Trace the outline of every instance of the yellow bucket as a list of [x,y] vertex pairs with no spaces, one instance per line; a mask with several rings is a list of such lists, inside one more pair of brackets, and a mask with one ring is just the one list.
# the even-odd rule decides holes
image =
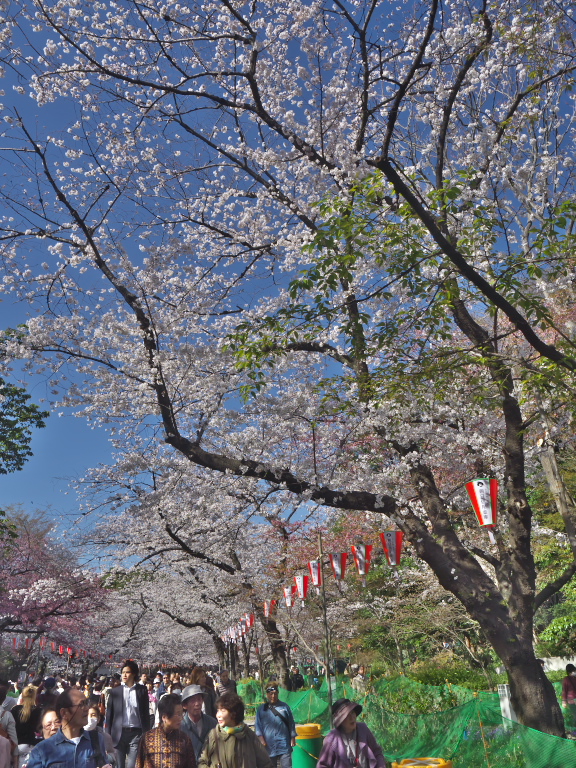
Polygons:
[[321,725],[314,723],[308,723],[304,724],[298,724],[295,726],[298,739],[313,739],[318,738],[322,736]]
[[453,768],[452,761],[447,761],[442,758],[435,758],[428,757],[424,758],[405,758],[400,763],[392,762],[392,768]]

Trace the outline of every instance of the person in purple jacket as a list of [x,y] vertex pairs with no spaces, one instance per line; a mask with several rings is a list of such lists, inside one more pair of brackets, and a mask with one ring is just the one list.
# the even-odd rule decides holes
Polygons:
[[337,700],[332,707],[332,713],[334,729],[326,736],[317,764],[317,768],[386,768],[386,762],[381,749],[372,733],[364,723],[357,722],[357,716],[362,712],[362,706],[345,698]]

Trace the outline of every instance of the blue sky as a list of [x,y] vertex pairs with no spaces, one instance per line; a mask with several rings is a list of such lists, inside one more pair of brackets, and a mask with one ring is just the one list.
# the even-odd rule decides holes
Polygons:
[[[83,475],[87,468],[107,461],[110,456],[110,445],[104,430],[91,430],[83,420],[70,415],[60,416],[52,414],[43,430],[35,430],[32,445],[34,455],[21,471],[7,475],[0,475],[0,506],[4,508],[10,505],[21,504],[25,511],[48,508],[55,518],[76,513],[78,506],[75,492],[69,488],[70,481]],[[33,386],[30,390],[33,400],[37,400],[37,390]]]
[[[32,445],[33,455],[21,471],[7,475],[0,475],[0,507],[21,504],[25,511],[48,509],[55,519],[76,514],[79,506],[75,491],[69,487],[72,481],[82,476],[88,468],[110,460],[111,448],[106,432],[102,429],[90,429],[84,420],[67,413],[60,417],[55,411],[47,421],[46,428],[34,431]],[[39,108],[34,100],[13,90],[17,83],[14,73],[8,70],[0,83],[5,92],[5,103],[11,107],[15,107],[29,125],[41,133],[59,130],[75,118],[74,105],[67,100],[58,99],[55,103]],[[11,304],[9,296],[1,295],[0,300],[0,328],[12,327],[26,321],[28,313],[25,304]],[[44,377],[27,375],[28,391],[33,401],[46,410],[47,392]]]
[[[34,430],[31,448],[34,454],[21,471],[0,476],[0,508],[20,504],[26,512],[47,508],[55,519],[76,514],[78,506],[75,490],[69,488],[70,482],[82,476],[89,467],[110,461],[111,447],[104,429],[91,429],[84,420],[67,413],[60,417],[55,411],[48,419],[44,429]],[[4,295],[0,303],[0,328],[14,326],[26,320],[26,311],[24,306],[10,304]],[[28,391],[33,401],[45,410],[49,410],[45,404],[48,399],[44,377],[27,375]],[[17,384],[16,377],[7,379]]]

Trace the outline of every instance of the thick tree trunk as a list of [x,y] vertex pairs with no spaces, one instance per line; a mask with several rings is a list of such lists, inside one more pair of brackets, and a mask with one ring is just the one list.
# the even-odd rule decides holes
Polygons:
[[225,644],[220,637],[216,635],[212,635],[212,638],[218,659],[219,664],[223,669],[226,665],[226,648]]
[[272,617],[265,617],[261,614],[258,614],[270,645],[273,662],[277,673],[280,684],[287,689],[290,690],[290,676],[286,653],[286,646],[284,641],[281,636],[276,623]]
[[558,736],[565,737],[564,721],[562,711],[552,684],[546,676],[540,664],[537,660],[530,642],[508,659],[502,659],[507,672],[513,708],[520,722],[526,726]]

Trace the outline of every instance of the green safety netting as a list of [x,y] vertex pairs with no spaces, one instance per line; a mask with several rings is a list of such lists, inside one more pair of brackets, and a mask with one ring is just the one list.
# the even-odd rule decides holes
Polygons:
[[[555,737],[526,727],[502,717],[498,694],[486,692],[478,693],[456,685],[432,686],[401,677],[390,680],[377,680],[364,697],[359,697],[351,688],[349,682],[339,680],[333,693],[332,700],[344,696],[360,701],[364,708],[361,717],[373,731],[389,762],[416,757],[439,757],[452,760],[454,768],[574,768],[576,764],[576,742]],[[321,724],[324,735],[330,728],[327,689],[325,682],[320,688],[295,692],[280,690],[280,698],[290,705],[297,723],[314,722]],[[255,681],[247,685],[239,685],[239,692],[247,703],[256,704],[263,700],[261,686]]]

